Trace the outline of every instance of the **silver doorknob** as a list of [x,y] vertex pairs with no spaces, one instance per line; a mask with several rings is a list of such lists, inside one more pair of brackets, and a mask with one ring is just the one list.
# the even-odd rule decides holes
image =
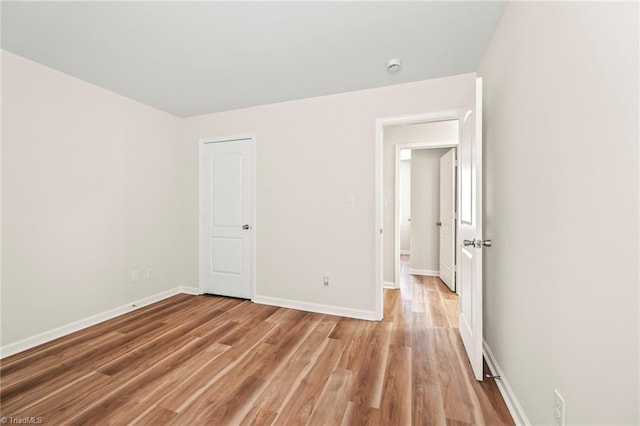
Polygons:
[[492,240],[479,240],[473,239],[475,240],[463,240],[463,246],[471,246],[477,248],[487,247],[491,247],[492,245]]
[[249,230],[250,229],[250,225],[248,224],[246,224],[241,227],[245,230]]
[[437,222],[436,223],[437,226],[442,226],[442,222],[439,221]]

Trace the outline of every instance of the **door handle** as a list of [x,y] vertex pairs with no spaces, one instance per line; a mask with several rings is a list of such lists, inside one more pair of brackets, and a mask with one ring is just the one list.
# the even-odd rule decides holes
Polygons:
[[476,248],[477,248],[488,247],[486,248],[492,247],[492,240],[486,239],[488,240],[479,240],[473,239],[475,240],[463,240],[463,246],[472,246]]
[[442,222],[439,221],[437,222],[436,223],[437,226],[442,226]]
[[247,230],[251,229],[250,228],[250,225],[248,224],[246,224],[242,226],[242,229]]

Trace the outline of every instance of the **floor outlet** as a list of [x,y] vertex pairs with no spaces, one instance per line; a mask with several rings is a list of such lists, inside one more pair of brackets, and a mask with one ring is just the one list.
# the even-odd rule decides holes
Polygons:
[[565,402],[563,398],[558,391],[559,390],[554,390],[554,416],[556,423],[560,426],[565,426]]

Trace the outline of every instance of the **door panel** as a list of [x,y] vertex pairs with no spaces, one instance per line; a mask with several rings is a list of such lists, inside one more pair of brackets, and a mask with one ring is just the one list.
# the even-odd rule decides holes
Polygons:
[[216,237],[211,238],[211,248],[210,273],[222,273],[238,275],[242,275],[243,253],[243,242],[242,238]]
[[[244,298],[251,298],[251,257],[253,250],[252,212],[253,192],[253,154],[252,139],[204,143],[201,148],[201,200],[200,204],[201,214],[201,254],[200,267],[202,292]],[[249,225],[249,229],[244,229],[244,225]]]
[[[211,225],[223,227],[226,226],[232,227],[242,225],[243,217],[243,186],[244,182],[243,169],[243,156],[236,152],[223,152],[215,153],[211,152],[211,182],[209,195],[210,195],[212,207]],[[221,148],[219,145],[214,148],[217,149]],[[210,152],[213,149],[208,148]]]
[[477,380],[482,380],[483,369],[482,300],[482,165],[482,81],[479,77],[476,81],[475,108],[467,112],[461,125],[459,174],[460,178],[459,186],[460,190],[458,230],[459,228],[458,249],[458,273],[457,282],[459,286],[460,304],[459,330],[471,365]]
[[439,275],[441,280],[453,291],[455,291],[455,280],[454,276],[455,260],[455,171],[455,149],[451,149],[444,155],[440,159],[440,206],[439,221],[440,225],[439,238],[440,243],[439,256]]

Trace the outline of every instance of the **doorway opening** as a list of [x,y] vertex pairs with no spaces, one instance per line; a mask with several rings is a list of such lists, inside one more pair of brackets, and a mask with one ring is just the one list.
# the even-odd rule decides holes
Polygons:
[[[457,154],[460,132],[459,125],[460,111],[451,111],[438,113],[378,120],[376,124],[376,224],[379,230],[376,240],[376,282],[380,283],[379,289],[376,293],[376,312],[381,320],[383,313],[383,288],[400,288],[402,238],[404,233],[405,243],[404,250],[413,254],[415,260],[412,266],[409,258],[409,268],[422,275],[440,275],[439,255],[433,256],[434,239],[420,233],[419,229],[430,229],[432,236],[440,219],[433,220],[439,213],[429,218],[421,216],[418,220],[413,211],[408,215],[406,203],[402,209],[400,198],[400,179],[404,172],[405,181],[408,173],[419,175],[427,170],[424,166],[416,166],[413,172],[403,171],[402,162],[408,160],[407,149],[412,154],[423,151],[415,157],[430,157],[439,161],[440,157],[434,153],[443,154],[451,150]],[[405,192],[417,193],[426,189],[422,183],[410,189],[404,188]],[[455,234],[456,222],[454,217],[451,231],[454,238],[451,243],[451,251],[455,252]],[[434,202],[426,203],[421,198],[418,203],[432,212]],[[421,243],[423,247],[419,248],[420,254],[432,259],[417,259],[416,248]],[[410,242],[412,233],[414,246],[407,248],[406,240],[408,233]],[[424,261],[433,262],[435,256],[437,264],[426,267]],[[406,225],[410,218],[411,225],[401,227],[401,220]],[[428,170],[432,173],[437,170],[439,179],[439,168]],[[453,193],[451,199],[455,204],[456,197]],[[439,237],[434,244],[439,247]],[[450,266],[454,269],[454,259]],[[429,184],[435,183],[433,178]],[[450,173],[455,176],[453,169]]]
[[383,157],[382,220],[384,229],[382,255],[383,259],[382,266],[383,283],[385,288],[400,288],[401,276],[401,255],[407,255],[409,274],[440,277],[451,290],[455,290],[455,262],[456,160],[459,135],[459,124],[457,119],[386,125],[383,130]]
[[[400,288],[401,256],[408,262],[408,273],[415,275],[437,277],[452,291],[456,290],[455,272],[456,210],[456,189],[457,121],[430,123],[420,128],[426,132],[448,128],[451,144],[443,147],[419,146],[415,144],[395,144],[395,170],[396,180],[394,202],[394,219],[388,217],[392,214],[389,208],[384,211],[387,216],[386,222],[394,221],[394,239],[393,252],[384,254],[393,258],[393,283],[385,282],[387,288]],[[396,140],[395,134],[399,128],[391,127],[388,132],[389,139]],[[391,276],[391,271],[386,271],[385,277]],[[390,250],[388,242],[385,248]]]

